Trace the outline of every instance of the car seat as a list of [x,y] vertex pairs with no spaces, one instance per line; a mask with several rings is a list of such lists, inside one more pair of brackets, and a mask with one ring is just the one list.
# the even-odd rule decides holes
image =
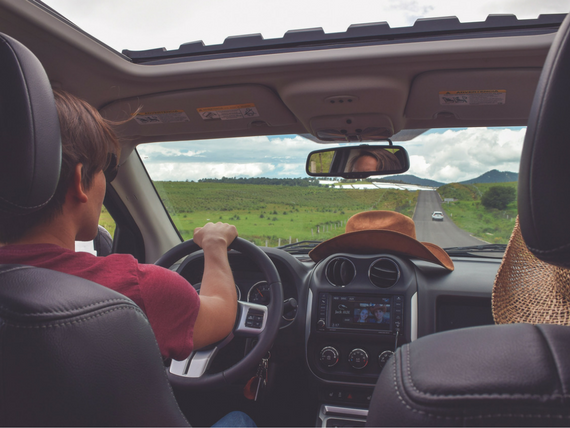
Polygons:
[[[12,426],[189,426],[174,397],[154,335],[145,315],[131,300],[101,285],[62,273],[22,265],[0,265],[0,425]],[[0,204],[0,210],[11,215],[24,215],[44,206],[51,198],[57,185],[61,160],[61,146],[58,117],[51,87],[46,74],[38,59],[24,46],[8,36],[0,34]]]
[[[399,348],[383,369],[372,395],[367,426],[569,426],[570,420],[570,327],[563,325],[514,323],[455,330],[426,336]],[[542,261],[566,268],[570,268],[570,223],[568,217],[570,198],[566,197],[570,188],[570,130],[567,125],[567,118],[570,113],[570,20],[568,16],[559,29],[546,60],[539,82],[531,111],[520,165],[518,207],[522,235],[530,251]]]

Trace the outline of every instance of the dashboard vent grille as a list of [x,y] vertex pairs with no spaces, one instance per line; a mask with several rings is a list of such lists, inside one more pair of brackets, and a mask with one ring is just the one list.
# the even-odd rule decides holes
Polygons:
[[376,286],[382,288],[388,288],[396,284],[400,276],[400,270],[398,265],[393,260],[385,258],[383,258],[374,262],[370,267],[369,276],[371,282]]
[[326,276],[330,283],[335,286],[344,286],[350,283],[356,274],[355,268],[352,262],[345,258],[337,257],[328,262],[326,269]]

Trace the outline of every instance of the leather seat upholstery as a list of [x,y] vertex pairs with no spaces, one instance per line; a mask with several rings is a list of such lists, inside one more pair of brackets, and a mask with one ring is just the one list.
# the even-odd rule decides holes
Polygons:
[[[145,315],[131,300],[99,284],[54,271],[19,265],[0,265],[0,426],[189,426],[173,395],[153,332]],[[61,146],[58,117],[51,87],[42,66],[35,56],[21,44],[0,33],[0,187],[0,212],[11,215],[26,214],[44,206],[51,198],[56,188],[61,165]]]
[[0,424],[7,426],[189,426],[179,409],[170,387],[155,338],[144,313],[131,300],[116,292],[93,282],[50,270],[18,265],[0,265],[0,343],[1,347],[0,370]]
[[[380,375],[371,401],[367,426],[570,426],[570,327],[553,325],[509,324],[448,331],[424,337],[401,347],[389,361]],[[531,111],[520,165],[518,207],[522,234],[530,250],[539,258],[548,263],[570,268],[570,223],[568,219],[570,199],[564,196],[570,189],[570,130],[567,118],[570,112],[570,18],[567,17],[560,28],[549,53],[541,76]]]
[[369,426],[570,426],[570,366],[568,359],[570,348],[570,327],[551,325],[510,324],[498,326],[485,326],[444,332],[421,338],[414,342],[400,347],[383,369],[372,398],[367,422]]

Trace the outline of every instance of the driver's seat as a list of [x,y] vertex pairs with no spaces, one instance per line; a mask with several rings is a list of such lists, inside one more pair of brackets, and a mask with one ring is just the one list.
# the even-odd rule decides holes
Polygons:
[[[153,332],[144,313],[129,298],[98,284],[62,273],[26,266],[0,264],[0,425],[16,426],[189,426],[173,395]],[[24,46],[8,36],[0,34],[0,153],[0,211],[5,215],[25,215],[43,206],[51,199],[57,184],[61,159],[59,124],[52,91],[46,74],[38,59]]]

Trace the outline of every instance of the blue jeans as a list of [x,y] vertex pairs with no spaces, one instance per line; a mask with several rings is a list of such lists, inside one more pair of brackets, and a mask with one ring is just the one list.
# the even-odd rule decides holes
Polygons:
[[212,427],[257,427],[254,421],[246,414],[242,412],[238,411],[234,411],[229,413],[215,423]]

